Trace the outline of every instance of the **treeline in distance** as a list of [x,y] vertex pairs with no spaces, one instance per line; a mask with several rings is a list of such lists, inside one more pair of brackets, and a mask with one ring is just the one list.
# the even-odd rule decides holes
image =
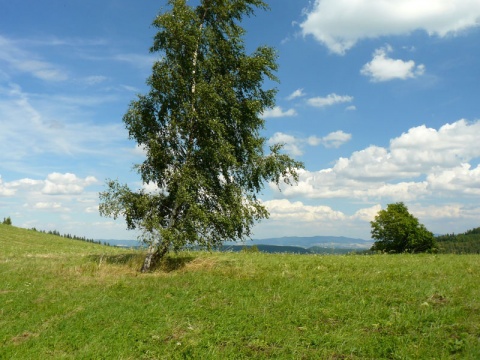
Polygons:
[[436,237],[438,248],[439,253],[471,254],[480,254],[480,227],[466,231],[465,233],[457,234],[449,234],[438,236]]

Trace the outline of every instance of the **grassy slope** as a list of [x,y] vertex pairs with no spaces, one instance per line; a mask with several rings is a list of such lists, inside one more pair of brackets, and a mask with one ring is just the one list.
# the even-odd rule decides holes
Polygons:
[[60,238],[0,224],[0,359],[176,359],[282,358],[291,359],[369,359],[373,358],[398,359],[422,358],[451,359],[478,359],[480,345],[480,257],[476,255],[325,256],[229,253],[187,253],[169,258],[163,269],[151,274],[138,274],[141,253]]

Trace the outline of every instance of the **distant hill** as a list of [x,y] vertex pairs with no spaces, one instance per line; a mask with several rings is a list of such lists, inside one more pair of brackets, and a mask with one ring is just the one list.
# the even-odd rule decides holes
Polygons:
[[102,243],[106,243],[113,246],[127,248],[137,248],[145,246],[145,245],[140,242],[136,240],[124,240],[108,239],[100,240]]
[[302,247],[290,246],[264,245],[247,245],[249,246],[243,245],[224,245],[218,250],[228,252],[253,251],[257,250],[261,252],[270,253],[286,253],[307,254],[313,254],[310,250]]
[[[277,238],[257,239],[245,242],[245,245],[266,245],[289,246],[303,247],[308,249],[314,247],[336,249],[355,249],[362,250],[369,249],[372,245],[374,241],[355,238],[332,236],[313,236],[311,237],[285,237]],[[233,245],[234,243],[225,243]]]
[[[242,251],[255,245],[259,251],[270,253],[287,253],[310,254],[341,254],[366,250],[370,248],[373,242],[366,240],[355,238],[328,236],[315,236],[313,237],[285,237],[279,238],[257,239],[242,243],[238,242],[227,242],[218,250],[223,251],[231,251],[233,252]],[[142,247],[142,243],[135,240],[100,240],[104,243],[107,243],[114,246],[132,248]]]
[[480,227],[469,230],[464,233],[458,234],[449,234],[438,236],[436,238],[438,245],[440,254],[441,253],[473,254],[471,253],[480,254]]

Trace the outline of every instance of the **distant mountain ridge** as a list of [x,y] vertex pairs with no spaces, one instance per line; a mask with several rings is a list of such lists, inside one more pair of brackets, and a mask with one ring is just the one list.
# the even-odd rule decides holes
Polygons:
[[370,240],[366,240],[358,238],[352,238],[340,236],[323,236],[301,237],[297,237],[292,237],[271,238],[263,239],[257,239],[250,241],[246,241],[244,245],[270,245],[293,246],[308,248],[316,246],[319,247],[342,248],[357,249],[366,249],[371,247],[374,241]]
[[[243,246],[264,245],[273,246],[296,247],[307,249],[314,247],[336,249],[343,249],[364,250],[368,249],[372,246],[373,242],[372,240],[366,240],[358,238],[353,238],[338,236],[323,236],[301,237],[292,237],[285,237],[248,240],[244,242],[225,242],[224,247],[233,246]],[[134,240],[100,240],[114,246],[129,247],[136,247],[143,246],[141,242]]]

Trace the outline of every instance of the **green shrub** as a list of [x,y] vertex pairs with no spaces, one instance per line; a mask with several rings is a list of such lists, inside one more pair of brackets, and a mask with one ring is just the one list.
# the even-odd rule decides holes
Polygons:
[[372,228],[371,233],[375,242],[371,249],[374,251],[380,251],[388,253],[395,253],[410,252],[414,253],[425,252],[435,252],[437,247],[435,239],[432,233],[426,229],[424,225],[419,223],[418,219],[409,213],[407,208],[403,202],[388,205],[386,210],[380,210],[371,223]]

